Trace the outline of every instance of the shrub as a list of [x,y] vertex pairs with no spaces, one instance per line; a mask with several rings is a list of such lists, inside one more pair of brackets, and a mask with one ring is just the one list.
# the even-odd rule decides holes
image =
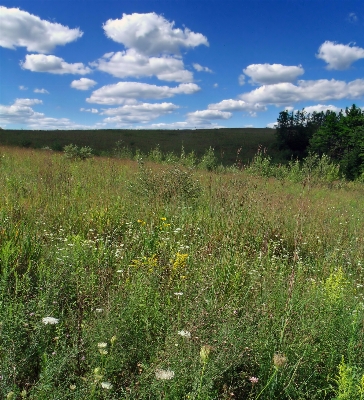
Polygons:
[[78,146],[73,144],[69,144],[64,147],[64,154],[67,159],[76,160],[84,160],[92,157],[93,150],[90,147],[86,146],[82,147],[78,147]]

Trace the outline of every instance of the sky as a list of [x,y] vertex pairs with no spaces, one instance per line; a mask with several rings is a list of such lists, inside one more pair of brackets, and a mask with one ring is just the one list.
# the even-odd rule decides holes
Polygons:
[[364,0],[82,0],[0,0],[0,127],[10,129],[167,129],[273,127],[281,110],[305,110],[309,113],[330,109],[337,112],[354,104],[364,108]]

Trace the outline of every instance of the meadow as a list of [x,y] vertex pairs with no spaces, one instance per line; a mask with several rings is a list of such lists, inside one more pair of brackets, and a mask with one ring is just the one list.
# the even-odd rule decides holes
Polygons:
[[196,399],[257,399],[364,400],[364,183],[346,182],[337,178],[335,166],[324,160],[273,168],[260,152],[248,167],[208,168],[208,162],[190,163],[188,154],[169,163],[101,157],[75,160],[53,151],[0,147],[0,397],[6,399],[60,400],[65,399]]

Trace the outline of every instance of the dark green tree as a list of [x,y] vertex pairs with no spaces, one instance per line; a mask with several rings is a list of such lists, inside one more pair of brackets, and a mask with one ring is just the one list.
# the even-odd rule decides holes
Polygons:
[[314,112],[311,114],[307,113],[304,109],[298,110],[294,113],[286,110],[279,113],[277,120],[278,123],[276,131],[276,136],[278,145],[281,150],[289,150],[293,156],[301,158],[307,155],[307,150],[311,139],[314,133],[321,127],[325,120],[327,114],[320,112],[321,113]]
[[331,158],[339,162],[341,171],[348,179],[355,179],[364,172],[364,112],[359,108],[353,105],[349,108],[346,108],[345,112],[340,112],[338,115],[333,112],[327,114],[324,122],[320,128],[314,133],[310,141],[310,150],[316,152],[321,155],[326,154]]

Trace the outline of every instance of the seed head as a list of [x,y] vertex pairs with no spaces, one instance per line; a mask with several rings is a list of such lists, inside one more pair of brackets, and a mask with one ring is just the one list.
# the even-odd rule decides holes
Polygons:
[[286,365],[288,360],[287,359],[283,354],[279,353],[275,353],[273,357],[273,363],[275,367],[277,370],[282,368]]

